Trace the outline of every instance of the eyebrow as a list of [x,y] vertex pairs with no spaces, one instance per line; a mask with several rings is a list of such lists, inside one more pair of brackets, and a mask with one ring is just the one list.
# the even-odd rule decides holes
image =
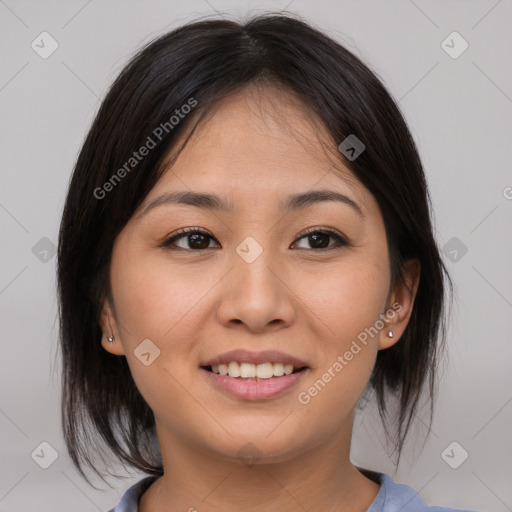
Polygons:
[[[224,201],[221,197],[214,194],[210,194],[187,191],[176,191],[163,194],[154,199],[142,212],[139,217],[146,215],[149,211],[159,206],[170,204],[186,205],[209,210],[221,211],[230,213],[234,211],[233,203]],[[291,195],[279,204],[279,212],[283,214],[296,210],[303,209],[318,203],[327,201],[343,203],[351,207],[361,218],[365,218],[361,208],[354,200],[340,193],[329,190],[315,190]]]

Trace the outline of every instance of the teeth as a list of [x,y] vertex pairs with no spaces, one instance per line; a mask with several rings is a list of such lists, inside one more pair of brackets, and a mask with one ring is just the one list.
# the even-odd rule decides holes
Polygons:
[[273,377],[273,375],[274,369],[272,364],[270,363],[265,363],[256,366],[256,376],[261,379],[267,379]]
[[287,375],[291,374],[293,371],[293,365],[284,365],[283,370],[284,368],[284,373]]
[[230,362],[228,366],[228,373],[230,377],[239,377],[241,376],[241,372],[239,364],[236,362]]
[[281,363],[274,363],[273,366],[273,372],[274,376],[280,376],[284,375],[284,365]]
[[240,363],[233,361],[228,364],[213,365],[212,370],[213,372],[224,376],[225,375],[235,378],[239,377],[244,378],[249,378],[268,379],[274,377],[279,377],[285,375],[289,375],[293,372],[294,368],[292,364],[272,363],[265,363],[256,365],[249,363]]
[[240,366],[240,376],[243,378],[252,378],[256,377],[256,365],[247,363],[241,363]]

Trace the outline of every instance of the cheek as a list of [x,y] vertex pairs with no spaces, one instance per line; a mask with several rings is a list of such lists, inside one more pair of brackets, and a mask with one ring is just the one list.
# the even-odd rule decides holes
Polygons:
[[[347,258],[342,265],[338,264],[327,272],[325,276],[317,274],[314,278],[310,277],[304,284],[302,293],[309,298],[308,305],[313,312],[322,333],[316,341],[318,348],[316,352],[318,365],[311,378],[299,392],[296,402],[309,414],[324,418],[326,431],[341,421],[352,411],[370,379],[378,350],[378,332],[382,325],[379,321],[381,313],[384,313],[389,286],[389,272],[386,260],[382,260],[370,255],[360,256],[356,258]],[[306,290],[310,290],[308,296]]]
[[[111,276],[118,320],[124,330],[123,337],[127,340],[150,338],[161,343],[170,338],[182,338],[183,330],[193,322],[201,308],[201,300],[209,289],[213,287],[216,281],[211,277],[203,275],[192,266],[178,265],[171,265],[167,259],[153,250],[152,254],[142,249],[134,249],[118,255],[114,254]],[[180,336],[174,336],[179,332]]]
[[381,262],[369,255],[358,255],[336,263],[316,272],[304,272],[300,280],[301,284],[298,290],[298,295],[306,302],[313,314],[323,321],[326,327],[325,333],[330,341],[338,340],[343,341],[357,336],[362,330],[375,324],[384,310],[389,289],[389,272],[386,261]]
[[[212,285],[189,270],[173,268],[163,257],[154,258],[146,251],[132,244],[129,251],[114,251],[112,262],[111,279],[117,316],[116,321],[119,329],[128,364],[138,389],[152,410],[160,411],[172,418],[190,406],[190,396],[183,391],[183,384],[189,381],[190,370],[181,362],[198,359],[192,333],[198,329],[197,313],[201,308],[201,298]],[[145,339],[150,339],[151,344],[146,343],[144,352],[150,352],[147,366],[140,357],[143,351],[138,348]]]

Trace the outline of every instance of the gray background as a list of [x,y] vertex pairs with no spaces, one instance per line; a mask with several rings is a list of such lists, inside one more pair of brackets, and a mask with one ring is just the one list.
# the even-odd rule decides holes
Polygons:
[[[91,0],[55,1],[0,0],[0,29],[2,61],[0,80],[2,182],[0,193],[1,264],[0,287],[2,338],[0,413],[0,512],[108,510],[140,475],[132,473],[130,479],[111,482],[116,490],[95,491],[74,471],[64,447],[60,425],[60,403],[55,286],[56,257],[52,254],[69,177],[83,138],[107,88],[136,49],[148,40],[196,16],[219,12],[230,17],[285,7],[311,21],[348,46],[377,72],[397,99],[411,127],[424,161],[434,205],[438,237],[457,287],[458,299],[448,336],[448,360],[443,367],[437,411],[429,439],[421,451],[426,428],[420,420],[397,473],[391,461],[372,407],[358,417],[352,457],[356,464],[388,473],[397,481],[414,487],[427,503],[496,512],[512,510],[512,440],[510,434],[512,415],[511,356],[509,319],[512,313],[511,233],[512,203],[511,143],[512,139],[511,0],[451,1],[402,0],[386,1],[245,1],[206,0],[129,2]],[[447,53],[441,43],[456,30],[470,45],[457,59]],[[45,30],[58,42],[58,49],[45,60],[31,48],[32,40],[47,49],[51,47],[38,36]],[[47,470],[37,464],[51,453],[38,447],[45,440],[59,455]],[[452,53],[461,49],[461,41],[450,37],[446,43]]]

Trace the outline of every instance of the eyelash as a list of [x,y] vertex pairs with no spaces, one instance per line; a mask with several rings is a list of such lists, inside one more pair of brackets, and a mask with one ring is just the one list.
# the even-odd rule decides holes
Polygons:
[[[179,247],[173,247],[173,244],[180,239],[193,234],[201,234],[213,239],[215,238],[202,228],[190,227],[188,228],[182,228],[165,240],[161,245],[164,249],[179,251],[202,251],[210,249],[212,247],[208,247],[205,249],[186,249]],[[331,247],[316,249],[304,249],[309,251],[322,252],[333,250],[337,250],[351,245],[345,238],[335,231],[325,228],[318,227],[316,228],[311,228],[301,233],[294,243],[294,244],[309,235],[319,233],[324,234],[336,239],[337,245]]]

